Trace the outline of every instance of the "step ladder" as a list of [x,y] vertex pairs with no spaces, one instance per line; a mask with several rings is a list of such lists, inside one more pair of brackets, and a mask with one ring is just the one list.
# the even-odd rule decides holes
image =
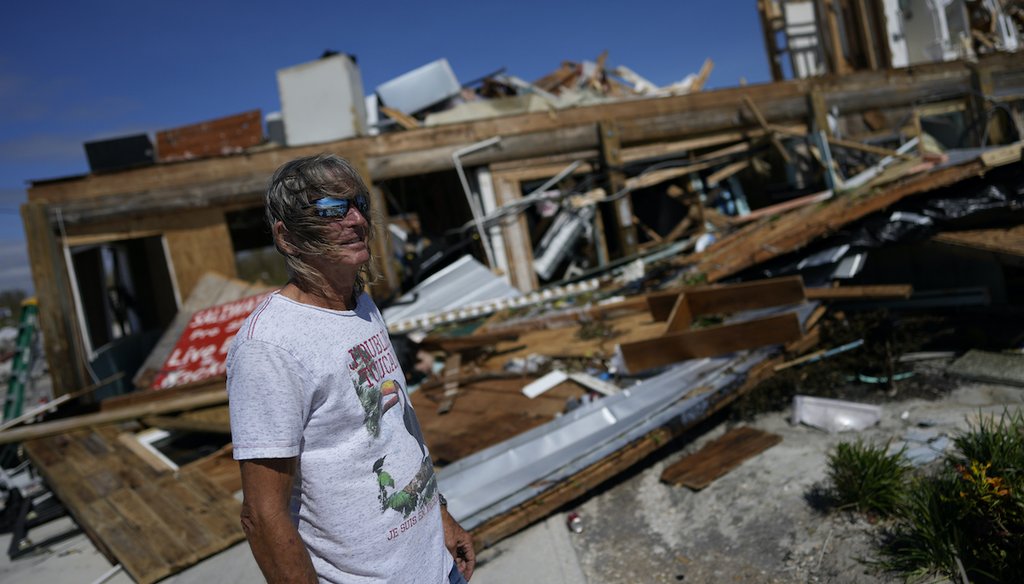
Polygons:
[[38,301],[34,298],[29,298],[22,302],[19,328],[4,407],[3,422],[21,416],[24,405],[25,393],[29,378],[30,372],[35,360],[36,340],[38,317]]

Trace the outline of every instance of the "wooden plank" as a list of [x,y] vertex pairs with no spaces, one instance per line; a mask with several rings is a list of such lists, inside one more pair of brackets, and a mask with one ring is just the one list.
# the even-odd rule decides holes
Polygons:
[[367,158],[360,153],[349,157],[350,162],[359,173],[369,191],[371,207],[371,217],[367,218],[371,223],[373,233],[370,242],[373,264],[371,268],[371,275],[380,277],[371,278],[369,288],[375,298],[385,298],[400,287],[399,277],[390,260],[392,252],[387,222],[387,203],[383,194],[373,183],[373,177],[367,163]]
[[809,300],[839,300],[862,299],[907,299],[913,294],[913,285],[906,284],[904,285],[843,286],[833,287],[816,287],[804,289]]
[[773,128],[768,123],[764,115],[751,98],[745,95],[743,98],[743,102],[746,106],[753,114],[759,126],[768,133],[770,141],[776,150],[786,163],[791,163],[792,159],[785,147],[778,138]]
[[500,332],[485,333],[481,332],[470,336],[456,337],[448,337],[436,335],[427,335],[420,344],[424,350],[440,350],[448,353],[477,349],[503,341],[515,341],[518,337],[518,333],[513,332],[499,331]]
[[697,452],[678,461],[665,469],[660,477],[662,481],[674,485],[685,486],[694,490],[700,490],[706,487],[712,482],[740,465],[745,461],[783,441],[780,435],[762,431],[748,426],[742,426],[731,430],[719,438],[706,445]]
[[404,129],[408,130],[420,128],[421,124],[417,119],[396,109],[383,106],[379,106],[379,110],[391,119],[397,123]]
[[192,419],[184,416],[148,416],[141,419],[147,426],[191,432],[196,432],[226,434],[231,434],[231,429],[229,423],[218,421]]
[[669,316],[668,315],[665,331],[667,333],[688,330],[693,322],[693,315],[691,311],[688,298],[686,293],[682,293],[676,297],[676,301]]
[[647,298],[648,307],[655,321],[663,321],[668,318],[679,294],[686,294],[691,318],[704,315],[730,313],[741,311],[802,302],[805,298],[802,279],[799,275],[726,285],[687,287],[649,294]]
[[800,338],[802,333],[799,319],[794,312],[766,318],[696,330],[670,333],[658,338],[622,344],[620,349],[629,372],[637,372],[668,365],[689,359],[722,355],[738,351],[787,342]]
[[212,482],[225,491],[233,494],[241,490],[241,480],[239,463],[233,459],[233,444],[228,444],[216,452],[200,459],[196,460],[181,467],[181,472],[186,473],[194,472],[206,477]]
[[1024,257],[1024,224],[1008,228],[1001,228],[985,229],[940,233],[932,237],[933,241],[945,244],[972,248],[1009,256]]
[[198,408],[227,403],[227,391],[220,388],[206,391],[194,396],[189,396],[125,407],[108,411],[40,423],[21,428],[17,428],[0,432],[0,444],[18,442],[60,434],[88,427],[114,423],[159,414]]
[[77,321],[69,315],[74,314],[70,291],[70,283],[62,254],[48,218],[46,205],[29,203],[21,206],[27,248],[34,285],[39,302],[38,327],[41,333],[55,397],[71,392],[87,383],[85,372],[77,364],[85,361],[77,345],[70,340],[79,338],[80,332]]
[[168,465],[166,461],[155,454],[139,441],[135,434],[130,432],[123,432],[118,435],[118,441],[129,450],[137,457],[158,472],[165,473],[171,472],[176,469]]
[[[533,266],[534,259],[531,239],[525,214],[519,213],[515,217],[501,221],[501,229],[510,268],[510,283],[524,293],[536,290],[539,286],[539,281]],[[495,173],[493,177],[495,186],[496,199],[499,206],[512,204],[522,199],[521,184],[518,180],[504,173]]]
[[725,180],[750,166],[751,160],[740,160],[727,165],[709,175],[705,180],[706,184],[710,187],[714,187]]
[[1023,142],[1017,142],[1012,144],[995,149],[987,150],[981,154],[981,158],[985,165],[989,167],[994,167],[1012,163],[1021,160]]
[[[132,489],[120,488],[109,496],[108,501],[124,520],[123,528],[129,529],[132,536],[132,547],[121,550],[118,559],[128,568],[136,558],[143,556],[157,559],[159,566],[146,571],[136,570],[128,570],[136,581],[157,580],[197,561],[199,556],[187,542],[179,540],[175,532],[170,532],[161,515],[172,518],[181,516],[180,508],[172,513],[159,514]],[[163,498],[157,497],[154,502],[161,502]]]

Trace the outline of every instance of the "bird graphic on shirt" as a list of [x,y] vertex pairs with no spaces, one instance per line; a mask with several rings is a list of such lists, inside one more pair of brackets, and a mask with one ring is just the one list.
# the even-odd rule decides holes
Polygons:
[[412,407],[408,402],[408,397],[400,385],[395,380],[386,380],[381,386],[381,398],[384,403],[382,410],[382,414],[400,401],[402,402],[403,418],[403,422],[406,429],[412,437],[416,439],[421,451],[421,457],[427,457],[427,452],[425,442],[418,420]]

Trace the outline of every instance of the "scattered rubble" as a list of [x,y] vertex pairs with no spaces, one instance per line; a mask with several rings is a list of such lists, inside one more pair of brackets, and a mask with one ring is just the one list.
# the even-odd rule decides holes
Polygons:
[[[40,290],[43,333],[57,393],[76,396],[53,404],[57,415],[40,421],[12,416],[0,444],[21,443],[32,466],[109,561],[118,563],[138,582],[159,581],[241,539],[237,515],[238,467],[232,461],[224,390],[225,342],[256,301],[276,286],[263,280],[260,192],[265,175],[303,143],[351,157],[372,185],[379,277],[372,290],[382,306],[412,388],[412,398],[450,507],[480,547],[488,547],[650,462],[728,408],[737,417],[786,408],[798,392],[794,421],[832,429],[891,423],[882,407],[864,404],[862,398],[907,399],[908,387],[935,394],[947,390],[925,367],[900,357],[921,351],[1020,349],[1022,65],[998,54],[968,66],[946,62],[912,73],[894,72],[703,92],[713,64],[709,58],[700,72],[659,88],[624,65],[609,67],[607,53],[593,61],[567,62],[532,84],[503,71],[461,84],[443,59],[381,85],[365,103],[354,60],[329,53],[314,66],[279,71],[289,90],[301,96],[310,70],[342,70],[351,107],[330,136],[314,136],[305,111],[285,110],[282,144],[254,144],[259,111],[160,133],[147,167],[103,164],[103,172],[67,181],[37,181],[24,214]],[[787,437],[798,430],[772,428],[733,432],[666,471],[664,480],[706,490],[749,457],[781,455]],[[931,330],[908,341],[911,324],[926,320],[933,329],[950,328],[954,336],[965,320],[1000,320],[1009,333],[944,345],[951,331]],[[828,535],[821,545],[795,546],[786,562],[795,573],[817,572],[829,548]],[[906,436],[906,442],[937,452],[941,436]],[[111,355],[117,378],[98,374],[95,354]],[[609,501],[591,502],[581,515],[590,519]],[[840,414],[861,411],[870,418],[854,425]],[[180,226],[167,227],[165,213],[181,213]],[[767,527],[733,517],[755,532]],[[66,249],[68,271],[53,250]],[[109,273],[104,266],[123,260],[125,267]],[[951,111],[962,132],[947,129]],[[672,496],[684,508],[698,500]]]

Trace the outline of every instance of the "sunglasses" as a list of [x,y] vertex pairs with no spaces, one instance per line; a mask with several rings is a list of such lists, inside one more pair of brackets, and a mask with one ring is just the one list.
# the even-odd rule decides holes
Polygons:
[[353,203],[363,216],[367,217],[369,209],[369,200],[367,194],[361,193],[351,198],[345,198],[325,197],[320,199],[315,202],[316,211],[319,216],[324,218],[341,219],[347,215]]

